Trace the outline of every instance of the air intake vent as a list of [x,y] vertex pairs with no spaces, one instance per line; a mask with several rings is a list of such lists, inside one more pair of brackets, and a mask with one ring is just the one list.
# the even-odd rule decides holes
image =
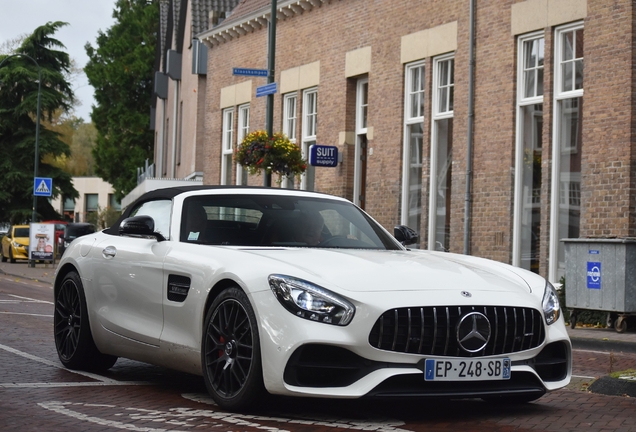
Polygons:
[[[374,347],[382,350],[423,355],[471,357],[506,354],[531,349],[541,345],[545,337],[544,327],[541,313],[537,310],[529,308],[513,307],[469,306],[438,306],[436,307],[417,307],[393,309],[385,312],[376,322],[369,336],[369,343]],[[487,318],[490,324],[490,332],[488,342],[483,349],[476,352],[468,352],[461,347],[458,340],[458,326],[461,318],[472,312],[477,312]]]
[[168,300],[178,302],[182,302],[186,299],[191,283],[191,279],[187,277],[178,275],[169,275],[168,282],[168,295],[167,293]]

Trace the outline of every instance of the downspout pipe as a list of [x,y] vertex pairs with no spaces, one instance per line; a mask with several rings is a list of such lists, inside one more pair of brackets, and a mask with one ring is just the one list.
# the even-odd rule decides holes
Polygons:
[[475,55],[474,51],[475,43],[475,0],[470,0],[470,12],[469,16],[470,24],[469,47],[469,70],[468,93],[468,114],[467,137],[466,170],[465,202],[464,217],[464,236],[463,253],[466,255],[470,254],[470,230],[472,218],[472,189],[473,167],[473,148],[474,102],[474,81]]

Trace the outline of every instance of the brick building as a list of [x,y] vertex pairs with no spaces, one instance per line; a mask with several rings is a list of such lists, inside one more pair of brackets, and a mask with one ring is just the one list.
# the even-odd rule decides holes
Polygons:
[[[421,1],[411,0],[278,0],[275,80],[279,87],[274,99],[274,131],[283,131],[306,152],[313,143],[338,146],[343,161],[335,168],[312,168],[298,181],[283,179],[281,187],[304,188],[343,196],[359,204],[390,231],[395,224],[406,224],[420,232],[421,247],[477,255],[531,269],[557,281],[564,273],[563,237],[636,237],[634,107],[635,12],[632,0]],[[232,152],[248,131],[265,128],[266,98],[254,96],[257,87],[266,83],[264,78],[232,75],[233,67],[265,69],[267,65],[268,24],[271,9],[270,0],[241,0],[225,20],[196,35],[208,46],[203,141],[196,153],[206,184],[263,184],[262,177],[248,176],[232,162]],[[162,154],[172,151],[167,141]]]

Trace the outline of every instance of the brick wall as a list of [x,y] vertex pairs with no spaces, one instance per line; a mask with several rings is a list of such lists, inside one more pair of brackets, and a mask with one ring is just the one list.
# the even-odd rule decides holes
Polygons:
[[[338,145],[345,160],[335,169],[317,168],[316,190],[352,198],[354,145],[339,143],[340,132],[355,131],[355,77],[345,77],[345,53],[364,47],[371,47],[368,127],[373,128],[366,183],[366,210],[390,231],[400,220],[403,144],[404,90],[404,67],[400,57],[401,37],[452,22],[457,22],[457,49],[455,53],[455,84],[452,181],[451,251],[463,251],[468,124],[469,41],[469,3],[457,0],[417,2],[410,0],[375,1],[363,0],[332,0],[299,15],[277,20],[276,81],[281,71],[320,61],[320,82],[318,88],[318,144]],[[581,236],[636,236],[635,152],[633,117],[634,21],[633,3],[627,0],[598,0],[588,3],[585,24],[585,78],[584,85]],[[473,173],[469,253],[506,262],[512,261],[514,185],[517,37],[511,33],[511,8],[518,0],[477,2],[476,19]],[[205,126],[204,183],[217,184],[220,178],[221,110],[220,89],[251,79],[253,91],[266,79],[232,76],[232,67],[267,68],[267,31],[265,27],[212,47],[209,52]],[[550,217],[553,88],[553,27],[545,27],[544,109],[541,214],[541,274],[547,273]],[[422,247],[427,246],[429,160],[431,127],[432,58],[428,57],[425,68],[426,92],[423,157],[422,224]],[[265,98],[251,97],[251,131],[265,127]],[[280,130],[282,119],[282,94],[275,95],[274,131]],[[298,137],[302,119],[302,91],[298,91]],[[262,185],[262,177],[253,177],[249,184]]]

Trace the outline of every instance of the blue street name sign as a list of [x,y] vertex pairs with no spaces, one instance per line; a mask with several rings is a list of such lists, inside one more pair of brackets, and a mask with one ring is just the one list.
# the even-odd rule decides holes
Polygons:
[[277,84],[278,83],[274,82],[269,84],[267,84],[256,88],[256,97],[259,97],[271,94],[275,94],[277,91]]
[[48,197],[52,196],[52,178],[48,178],[34,177],[34,190],[33,194],[36,196],[44,196]]
[[309,164],[313,166],[328,167],[337,167],[338,163],[338,149],[336,146],[312,145],[309,149]]
[[233,68],[233,75],[252,76],[256,76],[267,77],[269,72],[265,69],[261,69],[239,68]]

